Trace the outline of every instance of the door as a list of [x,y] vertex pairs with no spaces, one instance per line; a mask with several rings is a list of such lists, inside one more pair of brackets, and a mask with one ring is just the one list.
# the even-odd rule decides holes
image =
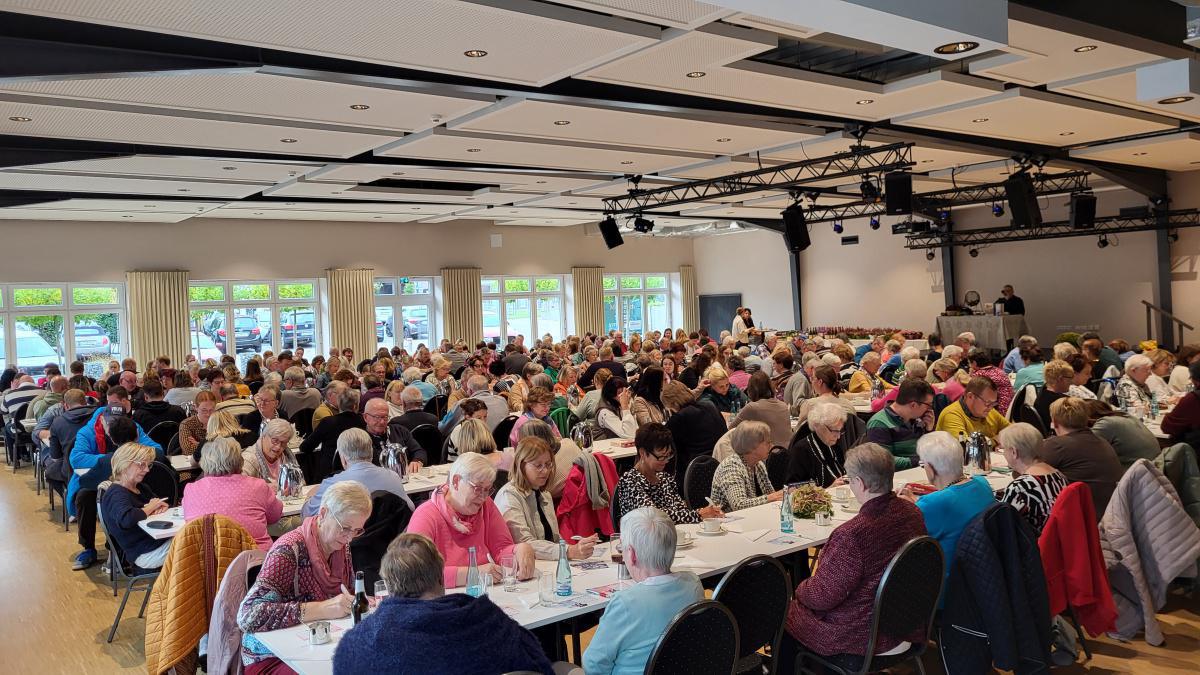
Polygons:
[[731,294],[699,295],[699,309],[701,326],[707,329],[711,337],[715,340],[719,340],[720,333],[731,329],[736,309],[742,305],[742,294]]

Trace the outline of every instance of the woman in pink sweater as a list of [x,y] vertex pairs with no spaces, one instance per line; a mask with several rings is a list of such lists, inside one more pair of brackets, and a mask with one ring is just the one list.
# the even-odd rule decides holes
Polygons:
[[513,554],[519,580],[531,578],[534,573],[535,551],[526,543],[514,544],[505,520],[490,497],[496,474],[494,466],[481,454],[468,452],[461,455],[450,468],[447,483],[433,491],[431,498],[416,509],[406,531],[425,535],[432,540],[444,558],[444,583],[446,588],[463,587],[466,582],[469,547],[475,547],[479,570],[490,575],[498,582],[502,575],[498,563],[504,554]]
[[220,514],[237,521],[256,541],[259,548],[264,551],[270,550],[273,541],[267,531],[268,526],[278,521],[282,517],[283,504],[276,496],[268,483],[260,479],[242,474],[243,458],[240,444],[234,438],[219,438],[206,442],[201,451],[200,465],[205,477],[185,486],[182,504],[185,521],[190,521],[208,514]]

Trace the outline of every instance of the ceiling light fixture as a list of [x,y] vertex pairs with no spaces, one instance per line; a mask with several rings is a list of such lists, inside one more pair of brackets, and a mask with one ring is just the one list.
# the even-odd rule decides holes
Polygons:
[[470,58],[481,58],[487,56],[488,52],[483,50],[473,49],[464,52],[464,55]]
[[628,160],[624,161],[621,161],[620,164],[623,165],[631,165],[635,162]]
[[1102,234],[1099,238],[1097,242],[1097,247],[1101,249],[1107,248],[1110,244],[1109,240],[1108,240],[1107,236]]
[[880,193],[878,188],[868,177],[860,183],[860,190],[863,200],[870,202],[877,202],[879,199]]
[[16,122],[28,122],[32,121],[32,118],[24,116],[12,116],[7,119]]
[[647,234],[653,231],[655,224],[652,220],[646,219],[639,214],[634,220],[633,228],[637,233]]
[[364,110],[368,110],[371,106],[364,104],[354,104],[349,106],[350,109],[358,111]]
[[279,142],[286,143],[294,143],[298,142],[297,139],[293,138],[282,138]]
[[979,250],[976,248],[971,248],[968,252],[971,258],[976,258],[979,256]]
[[239,168],[235,166],[224,166],[223,165],[222,170],[229,171],[235,171]]
[[705,77],[707,73],[702,71],[694,71],[686,73],[686,77],[693,79],[696,79]]
[[261,212],[254,212],[253,215],[260,216],[264,214]]
[[941,45],[934,49],[934,53],[945,55],[960,54],[968,52],[978,48],[980,46],[978,42],[970,41],[960,41]]
[[990,118],[983,117],[981,118],[976,118],[972,119],[973,124],[974,123],[983,123],[989,121]]
[[718,138],[717,137],[716,142],[721,143],[726,143],[731,141],[733,139],[729,138]]
[[1075,132],[1071,131],[1066,131],[1058,133],[1061,136],[1070,136],[1074,135]]
[[1158,104],[1163,105],[1172,105],[1187,102],[1193,100],[1194,96],[1187,95],[1185,96],[1176,96],[1162,99],[1158,101]]
[[1147,152],[1137,152],[1133,153],[1133,156],[1144,156],[1148,154]]
[[1097,49],[1097,45],[1084,45],[1073,49],[1073,51],[1077,53],[1083,53],[1093,51]]
[[863,99],[856,101],[857,106],[858,105],[868,105],[874,103],[874,99]]
[[992,212],[993,216],[999,218],[1004,216],[1005,212],[1003,205],[997,203],[992,205]]
[[934,252],[932,250],[928,250],[925,255],[927,261],[931,261],[934,260],[935,256]]
[[122,218],[132,218],[132,215],[122,215]]
[[184,188],[180,188],[176,191],[183,192],[190,192],[190,189]]
[[833,231],[837,234],[843,233],[844,227],[842,223],[838,221],[834,221],[832,227]]
[[869,220],[870,229],[874,230],[878,230],[880,227],[880,219],[876,216],[872,216]]
[[558,121],[554,121],[554,125],[561,126],[565,126],[571,124],[571,121],[567,120],[556,120]]
[[396,176],[400,176],[405,175],[405,172],[392,172],[392,174],[390,175]]
[[545,184],[548,182],[544,180],[540,180],[535,182],[537,184]]
[[472,153],[477,153],[482,151],[482,149],[480,148],[469,148],[465,150],[467,151],[465,152]]

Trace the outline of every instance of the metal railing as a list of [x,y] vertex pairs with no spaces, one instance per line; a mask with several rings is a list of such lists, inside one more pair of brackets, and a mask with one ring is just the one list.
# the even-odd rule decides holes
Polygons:
[[[1146,319],[1147,325],[1146,334],[1147,338],[1153,337],[1154,333],[1153,326],[1153,315],[1156,313],[1170,320],[1178,330],[1178,341],[1175,346],[1184,345],[1184,330],[1195,330],[1194,326],[1185,322],[1169,312],[1146,300],[1140,301],[1146,308]],[[1160,335],[1160,341],[1165,343],[1169,342],[1170,336],[1166,336]]]

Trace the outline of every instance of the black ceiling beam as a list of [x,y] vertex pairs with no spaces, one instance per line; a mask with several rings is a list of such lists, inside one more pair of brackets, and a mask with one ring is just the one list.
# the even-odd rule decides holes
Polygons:
[[1046,223],[1037,228],[1014,228],[1009,226],[945,232],[926,232],[906,235],[906,248],[911,250],[932,249],[946,246],[977,247],[1001,243],[1075,237],[1083,237],[1163,230],[1170,230],[1200,226],[1200,210],[1189,209],[1163,212],[1145,217],[1132,217],[1112,216],[1095,219],[1095,227],[1082,229],[1074,228],[1069,221]]
[[1138,0],[1134,3],[1123,0],[1012,0],[1009,4],[1009,18],[1065,31],[1134,49],[1146,51],[1168,58],[1188,58],[1190,50],[1182,42],[1185,36],[1186,8],[1173,0]]

